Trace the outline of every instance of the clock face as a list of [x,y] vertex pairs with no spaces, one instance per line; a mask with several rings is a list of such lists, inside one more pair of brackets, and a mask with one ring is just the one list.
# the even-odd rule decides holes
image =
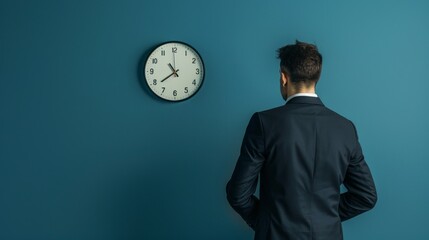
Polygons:
[[196,50],[187,44],[180,42],[169,42],[160,45],[153,50],[148,57],[144,68],[146,81],[149,87],[153,93],[164,100],[173,101],[181,101],[189,98],[195,94],[201,87],[204,79],[204,64],[201,57]]

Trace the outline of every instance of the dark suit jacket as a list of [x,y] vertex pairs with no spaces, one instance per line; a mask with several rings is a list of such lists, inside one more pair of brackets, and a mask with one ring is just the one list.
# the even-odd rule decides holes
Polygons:
[[[255,231],[255,239],[262,240],[323,240],[332,240],[343,239],[341,222],[369,210],[375,205],[377,198],[374,182],[363,155],[355,127],[352,122],[324,106],[319,98],[307,97],[295,97],[283,106],[254,114],[251,119],[245,133],[240,155],[231,178],[227,185],[227,198],[230,204]],[[260,200],[254,195],[258,180],[260,175]],[[349,190],[345,193],[340,193],[341,183]]]

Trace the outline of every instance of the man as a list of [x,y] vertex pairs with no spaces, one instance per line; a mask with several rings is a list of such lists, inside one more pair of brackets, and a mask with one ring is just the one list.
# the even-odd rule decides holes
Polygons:
[[[227,198],[230,204],[255,232],[255,239],[268,240],[305,240],[309,239],[320,240],[334,240],[343,239],[341,222],[347,220],[373,208],[377,199],[376,191],[372,176],[364,158],[353,123],[326,107],[314,92],[321,73],[322,58],[315,45],[297,41],[295,45],[288,45],[279,49],[278,54],[280,61],[280,83],[281,93],[286,102],[284,106],[253,114],[248,125],[242,145],[240,155],[231,178],[227,185]],[[260,200],[254,195],[260,174]],[[344,184],[348,191],[340,194],[340,184]]]

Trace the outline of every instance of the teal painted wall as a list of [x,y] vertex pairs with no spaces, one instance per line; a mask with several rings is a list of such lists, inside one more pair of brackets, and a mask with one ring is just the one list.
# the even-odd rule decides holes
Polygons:
[[[228,206],[224,190],[236,160],[246,124],[253,112],[284,104],[279,94],[277,48],[297,39],[317,44],[324,57],[324,68],[317,92],[326,105],[354,121],[357,126],[364,151],[378,187],[379,201],[375,209],[357,218],[344,223],[344,233],[347,240],[376,239],[425,239],[429,234],[427,219],[429,212],[428,174],[429,120],[428,74],[429,64],[429,2],[425,1],[257,1],[231,0],[203,1],[191,0],[169,1],[141,0],[105,1],[34,1],[0,0],[0,239],[252,239],[252,232]],[[172,40],[184,41],[194,46],[203,57],[206,67],[205,82],[200,92],[190,100],[175,104],[163,102],[150,95],[138,81],[138,63],[149,49],[162,42]]]

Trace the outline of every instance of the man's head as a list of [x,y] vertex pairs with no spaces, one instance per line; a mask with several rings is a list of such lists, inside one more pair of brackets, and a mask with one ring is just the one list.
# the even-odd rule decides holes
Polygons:
[[322,65],[322,57],[315,45],[297,41],[292,45],[286,45],[278,50],[278,58],[280,59],[281,87],[281,92],[284,99],[293,94],[300,92],[314,92],[316,84],[320,77]]

